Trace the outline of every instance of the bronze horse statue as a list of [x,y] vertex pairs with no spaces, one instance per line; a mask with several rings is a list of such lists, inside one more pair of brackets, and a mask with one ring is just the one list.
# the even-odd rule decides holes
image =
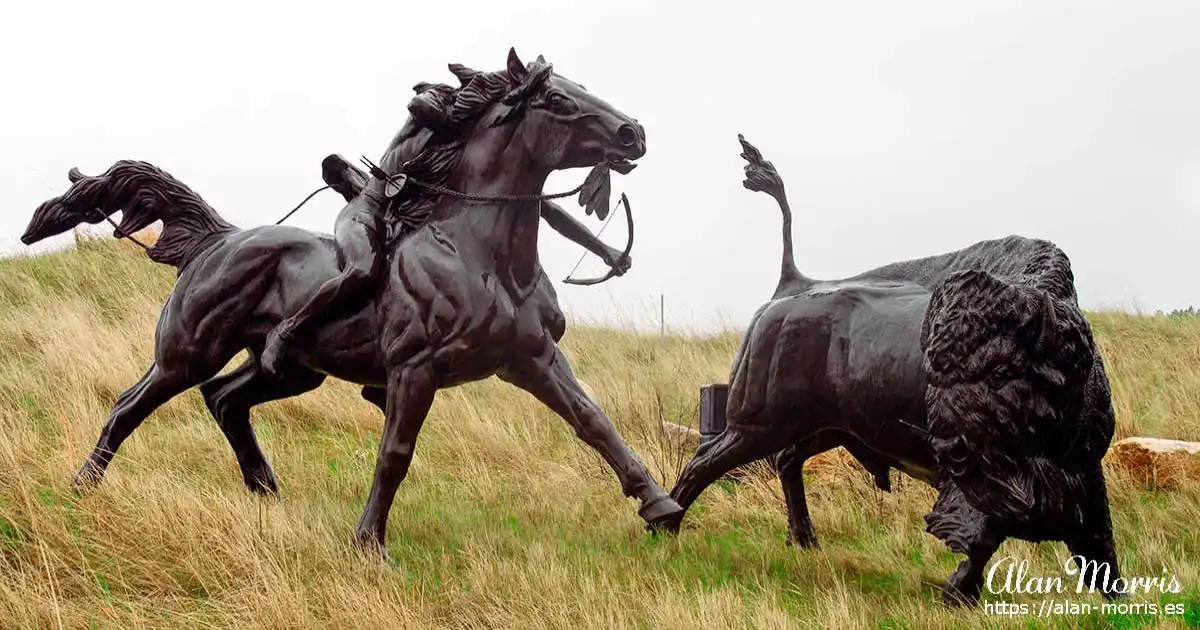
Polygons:
[[[639,515],[651,524],[681,513],[599,407],[584,392],[558,346],[566,321],[538,260],[537,243],[543,184],[553,170],[598,166],[626,173],[646,151],[645,132],[637,121],[553,70],[542,58],[525,65],[511,49],[505,70],[476,73],[460,91],[454,106],[463,122],[453,136],[428,145],[412,162],[429,180],[415,183],[438,193],[426,222],[390,248],[378,290],[368,305],[330,320],[294,343],[275,380],[264,375],[257,362],[267,333],[322,283],[340,272],[332,238],[294,227],[270,225],[241,230],[225,221],[191,189],[145,162],[120,161],[97,177],[78,177],[68,192],[39,206],[23,239],[27,244],[122,210],[117,235],[128,235],[160,219],[164,230],[149,254],[154,261],[178,267],[178,279],[162,310],[156,334],[154,361],[142,378],[118,397],[95,447],[75,477],[80,487],[99,481],[120,444],[160,405],[197,384],[237,456],[246,481],[274,488],[274,479],[248,419],[251,406],[315,390],[328,375],[362,385],[362,396],[385,412],[372,488],[354,535],[357,542],[386,555],[385,537],[389,506],[412,461],[417,437],[438,390],[495,375],[525,390],[563,418],[615,471],[625,495],[640,499]],[[213,378],[243,348],[251,357],[230,373]]]

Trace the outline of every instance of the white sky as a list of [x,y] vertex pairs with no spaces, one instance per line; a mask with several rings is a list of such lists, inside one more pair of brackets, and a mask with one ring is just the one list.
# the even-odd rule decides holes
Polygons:
[[[543,53],[559,72],[581,83],[645,125],[649,149],[636,172],[614,179],[614,192],[629,192],[637,225],[633,269],[625,276],[591,289],[559,284],[583,251],[542,224],[541,256],[567,311],[596,321],[657,321],[659,296],[665,294],[668,326],[744,325],[776,285],[780,248],[778,211],[768,196],[743,190],[737,133],[744,133],[783,173],[796,217],[794,233],[799,268],[812,277],[845,277],[888,262],[940,253],[1012,233],[1055,240],[1071,257],[1084,307],[1154,310],[1200,305],[1195,248],[1200,209],[1200,1],[1098,1],[711,2],[462,1],[260,1],[38,1],[0,5],[0,185],[6,207],[0,214],[0,250],[22,251],[18,238],[38,202],[65,190],[71,165],[95,174],[122,157],[152,161],[192,186],[232,222],[244,227],[273,222],[321,184],[319,163],[329,153],[377,158],[404,120],[412,86],[421,80],[454,83],[447,62],[499,70],[511,44],[526,61]],[[341,200],[326,190],[288,222],[329,232]],[[547,193],[573,188],[585,174],[577,170],[551,176]],[[625,226],[619,216],[602,236],[615,247],[624,244]],[[578,275],[603,273],[604,265],[589,254]],[[595,232],[601,225],[570,200],[568,205]]]

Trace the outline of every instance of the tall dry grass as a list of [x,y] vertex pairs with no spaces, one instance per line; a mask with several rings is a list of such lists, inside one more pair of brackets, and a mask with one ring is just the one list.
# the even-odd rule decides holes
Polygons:
[[[149,362],[156,317],[173,282],[172,270],[152,264],[132,245],[84,239],[74,251],[0,262],[0,628],[665,628],[916,628],[1037,627],[1048,622],[943,609],[936,587],[961,559],[923,531],[922,517],[934,500],[931,490],[893,472],[894,493],[879,493],[865,477],[812,476],[808,496],[822,550],[804,552],[784,546],[785,515],[778,483],[751,478],[742,484],[718,484],[703,495],[677,538],[649,538],[610,470],[560,420],[521,391],[492,380],[440,392],[421,438],[415,461],[393,507],[387,544],[399,568],[384,566],[354,552],[348,543],[370,485],[381,418],[348,383],[331,382],[315,392],[255,409],[255,427],[282,483],[282,501],[259,499],[243,489],[232,452],[193,389],[160,409],[124,444],[101,487],[81,497],[70,488],[71,475],[89,451],[114,397],[139,377]],[[678,466],[657,430],[662,419],[694,425],[698,385],[725,380],[738,334],[705,337],[641,336],[593,327],[571,327],[564,342],[567,355],[626,437],[669,485]],[[1137,434],[1200,440],[1200,320],[1103,313],[1091,315],[1111,376],[1122,436]],[[1176,573],[1192,609],[1187,619],[1060,617],[1049,622],[1074,628],[1117,623],[1183,627],[1200,619],[1195,602],[1200,584],[1200,489],[1149,491],[1112,469],[1110,492],[1121,560],[1128,575]],[[1000,553],[1030,560],[1033,575],[1061,575],[1064,546],[1007,542]]]

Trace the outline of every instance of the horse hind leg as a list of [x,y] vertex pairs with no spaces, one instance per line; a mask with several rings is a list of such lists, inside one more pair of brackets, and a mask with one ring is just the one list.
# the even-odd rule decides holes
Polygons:
[[117,450],[129,436],[153,411],[197,382],[189,377],[188,370],[182,367],[166,368],[155,362],[135,384],[118,396],[102,429],[95,447],[75,476],[74,483],[77,488],[84,489],[99,483]]
[[268,377],[263,371],[256,357],[251,356],[231,372],[211,379],[199,386],[207,407],[214,417],[234,452],[246,487],[254,493],[279,495],[278,481],[261,448],[250,421],[250,409],[257,405],[298,395],[314,390],[324,382],[325,376],[294,363],[285,363],[278,379]]

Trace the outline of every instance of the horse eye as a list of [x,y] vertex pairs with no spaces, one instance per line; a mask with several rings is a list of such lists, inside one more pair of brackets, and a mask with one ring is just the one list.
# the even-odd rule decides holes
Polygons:
[[548,95],[548,106],[553,110],[559,113],[572,113],[575,108],[574,102],[561,93],[555,92]]

